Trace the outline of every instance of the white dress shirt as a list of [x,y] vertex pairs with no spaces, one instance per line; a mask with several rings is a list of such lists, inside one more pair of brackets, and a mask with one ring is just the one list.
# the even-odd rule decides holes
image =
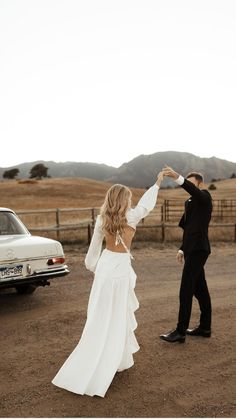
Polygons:
[[184,182],[184,177],[182,175],[178,175],[180,176],[174,181],[181,186]]

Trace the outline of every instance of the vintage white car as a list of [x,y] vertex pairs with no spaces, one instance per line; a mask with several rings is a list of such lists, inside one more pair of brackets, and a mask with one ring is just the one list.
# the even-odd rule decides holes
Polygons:
[[25,226],[17,216],[15,212],[7,208],[0,208],[0,288],[6,288],[15,287],[19,294],[31,293],[35,290],[37,286],[44,286],[50,284],[49,280],[55,277],[59,277],[69,274],[68,266],[65,263],[65,257],[61,243],[55,240],[36,236],[32,236]]

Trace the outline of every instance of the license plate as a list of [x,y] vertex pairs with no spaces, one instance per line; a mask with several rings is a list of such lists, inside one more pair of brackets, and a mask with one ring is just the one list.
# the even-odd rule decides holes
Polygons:
[[6,278],[22,276],[23,270],[23,265],[13,265],[15,266],[0,267],[0,279],[4,279]]

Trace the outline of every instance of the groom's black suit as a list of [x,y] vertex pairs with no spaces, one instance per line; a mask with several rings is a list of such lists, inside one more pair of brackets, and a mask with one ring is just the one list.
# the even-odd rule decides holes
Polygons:
[[185,189],[191,196],[185,203],[185,211],[178,225],[184,230],[183,235],[183,241],[180,249],[184,252],[184,257],[185,261],[183,271],[180,289],[180,302],[179,315],[177,329],[181,334],[185,334],[187,327],[188,329],[191,314],[193,294],[198,300],[201,312],[200,323],[201,328],[207,330],[211,330],[211,301],[205,277],[204,266],[211,251],[208,236],[208,227],[210,222],[212,210],[212,201],[210,193],[206,190],[200,190],[191,182],[185,179],[181,187]]

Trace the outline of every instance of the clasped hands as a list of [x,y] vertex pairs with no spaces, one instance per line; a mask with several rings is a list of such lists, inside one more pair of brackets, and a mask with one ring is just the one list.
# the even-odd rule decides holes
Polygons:
[[176,172],[170,167],[166,165],[162,170],[163,175],[169,177],[173,178],[174,180],[178,179],[179,175],[177,172]]
[[161,183],[162,182],[164,177],[170,177],[174,180],[178,179],[179,175],[177,172],[176,172],[170,167],[166,165],[158,175],[157,179],[157,183],[159,187]]

